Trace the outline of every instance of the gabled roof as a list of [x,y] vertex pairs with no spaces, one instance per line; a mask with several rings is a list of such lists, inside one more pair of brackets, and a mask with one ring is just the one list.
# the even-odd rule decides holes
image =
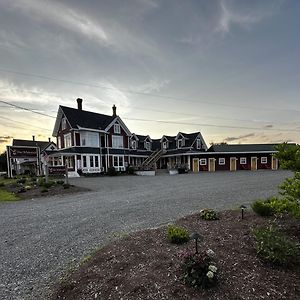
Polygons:
[[88,111],[80,110],[73,108],[62,106],[60,106],[69,123],[72,128],[77,128],[77,126],[79,126],[85,128],[98,129],[103,130],[117,117],[92,112]]
[[208,152],[258,152],[262,151],[271,152],[275,152],[275,146],[279,145],[277,144],[229,144],[216,144],[211,146],[208,150]]
[[171,136],[163,135],[161,139],[159,140],[162,142],[164,138],[168,140],[170,142],[175,141],[176,137],[177,136]]
[[161,140],[159,139],[152,139],[152,150],[156,150],[161,148]]
[[36,147],[40,148],[41,151],[48,147],[48,145],[54,142],[44,141],[39,141],[27,140],[17,139],[13,139],[13,146],[28,147]]
[[149,135],[136,135],[136,136],[140,142],[142,142],[146,140],[147,138],[151,143],[152,140]]

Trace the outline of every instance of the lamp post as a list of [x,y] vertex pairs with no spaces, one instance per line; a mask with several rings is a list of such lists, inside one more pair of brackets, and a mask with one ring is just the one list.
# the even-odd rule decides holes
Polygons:
[[194,232],[191,236],[191,239],[195,240],[195,254],[198,254],[198,239],[199,241],[202,240],[202,236],[199,234],[195,232],[195,234]]
[[246,206],[242,205],[241,204],[240,209],[241,209],[242,219],[244,219],[244,209],[246,209]]

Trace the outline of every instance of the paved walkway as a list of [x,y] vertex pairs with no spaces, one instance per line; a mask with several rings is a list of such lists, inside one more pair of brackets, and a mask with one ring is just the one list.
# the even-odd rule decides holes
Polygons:
[[286,177],[291,176],[291,172],[281,171],[241,171],[236,173],[224,172],[176,175],[175,176],[163,175],[151,177],[128,176],[72,179],[72,182],[77,185],[90,188],[90,192],[74,195],[58,196],[8,203],[0,203],[0,299],[45,299],[48,292],[50,283],[58,279],[71,261],[77,262],[85,255],[98,245],[105,243],[115,235],[124,232],[128,232],[160,225],[208,207],[220,210],[234,208],[242,204],[249,204],[255,198],[268,196],[276,194],[278,184]]

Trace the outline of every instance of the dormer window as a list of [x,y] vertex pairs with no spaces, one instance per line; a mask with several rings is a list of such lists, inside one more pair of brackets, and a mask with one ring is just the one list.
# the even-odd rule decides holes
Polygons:
[[62,119],[62,130],[65,130],[67,127],[67,121],[65,117],[63,118]]
[[137,141],[133,140],[131,142],[132,149],[136,150],[136,142]]
[[196,145],[197,149],[201,149],[202,147],[201,139],[199,138],[197,138],[196,143]]
[[177,143],[178,149],[182,148],[184,145],[184,140],[180,139],[177,141]]
[[163,149],[167,149],[168,145],[168,142],[166,141],[165,140],[162,144]]
[[120,134],[121,133],[121,129],[119,124],[114,124],[114,133]]
[[145,146],[146,150],[150,150],[151,147],[150,142],[145,142]]

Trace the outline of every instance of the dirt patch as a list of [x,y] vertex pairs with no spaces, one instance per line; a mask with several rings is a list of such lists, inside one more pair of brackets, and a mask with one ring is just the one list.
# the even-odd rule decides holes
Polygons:
[[[189,287],[183,284],[180,278],[180,252],[187,249],[194,250],[194,241],[178,246],[169,243],[166,238],[166,227],[138,232],[104,247],[76,271],[64,282],[58,285],[52,299],[167,299],[201,299],[205,300],[218,299],[226,300],[249,299],[270,299],[274,300],[283,299],[300,299],[300,266],[296,265],[289,269],[271,266],[262,262],[257,256],[254,247],[254,241],[250,233],[252,227],[266,225],[270,219],[266,219],[259,217],[253,213],[247,212],[244,220],[241,220],[239,211],[225,211],[220,213],[220,220],[214,221],[205,221],[200,219],[198,214],[179,219],[176,224],[183,226],[190,232],[199,232],[204,238],[200,246],[202,250],[212,249],[216,254],[216,259],[219,270],[218,285],[210,290],[201,290]],[[283,219],[277,221],[280,227],[295,239],[299,241],[300,222]]]

